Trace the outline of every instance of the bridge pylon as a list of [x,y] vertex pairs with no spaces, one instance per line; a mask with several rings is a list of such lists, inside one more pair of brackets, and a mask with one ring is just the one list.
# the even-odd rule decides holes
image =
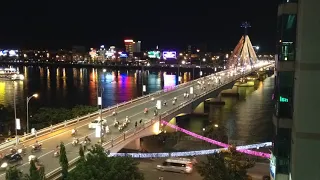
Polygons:
[[252,26],[250,26],[249,23],[245,22],[246,23],[243,23],[241,27],[245,28],[245,32],[236,46],[229,57],[227,64],[228,68],[245,67],[243,66],[254,65],[257,61],[258,59],[256,54],[249,37],[247,34],[247,29]]

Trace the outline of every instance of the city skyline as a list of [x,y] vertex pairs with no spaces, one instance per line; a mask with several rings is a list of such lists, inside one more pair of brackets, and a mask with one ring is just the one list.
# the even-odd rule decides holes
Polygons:
[[108,45],[123,46],[123,39],[129,38],[142,40],[143,44],[142,49],[151,49],[157,46],[170,49],[172,48],[180,50],[186,49],[188,45],[206,44],[208,51],[224,51],[232,49],[243,33],[243,29],[240,27],[242,22],[247,21],[253,26],[248,31],[253,44],[261,46],[261,52],[274,52],[277,2],[256,2],[251,0],[243,3],[235,2],[233,4],[222,2],[212,3],[200,1],[196,4],[189,5],[188,3],[181,4],[169,3],[163,2],[155,6],[151,6],[137,2],[134,4],[126,2],[121,6],[107,2],[110,4],[94,3],[92,8],[88,8],[86,4],[76,3],[72,4],[68,2],[60,6],[48,4],[41,5],[30,2],[26,4],[10,5],[17,7],[14,12],[10,7],[3,11],[3,19],[13,19],[13,21],[8,21],[6,28],[2,28],[0,32],[3,36],[0,46],[2,48],[69,48],[75,45],[89,47],[97,47],[103,44]]

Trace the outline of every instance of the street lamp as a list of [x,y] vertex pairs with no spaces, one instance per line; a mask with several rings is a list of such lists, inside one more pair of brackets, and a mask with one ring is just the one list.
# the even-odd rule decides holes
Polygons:
[[38,94],[37,93],[35,94],[31,95],[33,96],[27,97],[27,131],[25,132],[29,133],[29,110],[28,105],[30,100],[34,97],[34,98],[38,98]]
[[[100,141],[102,147],[103,141],[103,129],[104,131],[103,126],[102,111],[103,106],[102,101],[102,97],[104,89],[104,88],[100,86],[101,87],[97,90],[99,91],[100,88],[100,98],[99,96],[98,99],[98,107],[100,104]],[[115,81],[111,81],[108,83],[112,83]],[[96,93],[99,94],[99,92]]]

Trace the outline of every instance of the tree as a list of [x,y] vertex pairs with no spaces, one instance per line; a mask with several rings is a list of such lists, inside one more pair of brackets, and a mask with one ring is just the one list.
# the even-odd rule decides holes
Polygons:
[[61,142],[60,145],[60,153],[59,162],[62,169],[61,171],[62,175],[62,179],[64,180],[67,179],[68,173],[68,160],[66,154],[66,150],[63,142]]
[[73,180],[84,179],[93,180],[97,179],[102,180],[124,180],[122,179],[131,180],[143,180],[144,178],[143,174],[139,170],[137,166],[139,164],[130,157],[108,157],[103,148],[99,145],[95,145],[90,149],[85,161],[79,161],[79,163],[75,169],[71,171],[68,177],[68,180]]
[[32,161],[31,159],[29,171],[29,176],[30,176],[29,180],[39,180],[40,178],[39,172],[33,159]]
[[195,167],[199,170],[198,171],[203,178],[205,180],[247,180],[248,178],[247,173],[247,169],[248,169],[254,166],[254,162],[253,162],[249,160],[241,153],[237,151],[235,147],[231,147],[226,151],[215,154],[207,156],[207,162],[202,161]]
[[22,172],[14,167],[13,168],[9,168],[6,172],[6,180],[20,180],[24,177],[23,176]]
[[203,180],[228,180],[229,178],[226,166],[225,165],[224,158],[223,154],[219,153],[215,153],[217,154],[209,155],[207,157],[207,162],[200,162],[196,167],[199,173],[203,178]]

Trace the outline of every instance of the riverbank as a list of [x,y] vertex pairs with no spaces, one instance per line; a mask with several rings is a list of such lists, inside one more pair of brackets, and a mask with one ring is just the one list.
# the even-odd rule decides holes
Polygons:
[[0,61],[0,66],[27,66],[52,67],[77,68],[105,68],[119,70],[125,69],[128,70],[143,70],[141,69],[148,70],[152,70],[157,71],[161,70],[170,71],[177,71],[179,68],[179,71],[193,71],[193,70],[198,73],[200,72],[200,68],[202,72],[212,72],[224,70],[222,68],[206,65],[199,66],[194,64],[190,65],[165,64],[152,64],[148,66],[134,65],[127,64],[125,63],[118,63],[90,64],[86,64],[62,62],[57,62],[51,63],[53,62],[14,62]]

